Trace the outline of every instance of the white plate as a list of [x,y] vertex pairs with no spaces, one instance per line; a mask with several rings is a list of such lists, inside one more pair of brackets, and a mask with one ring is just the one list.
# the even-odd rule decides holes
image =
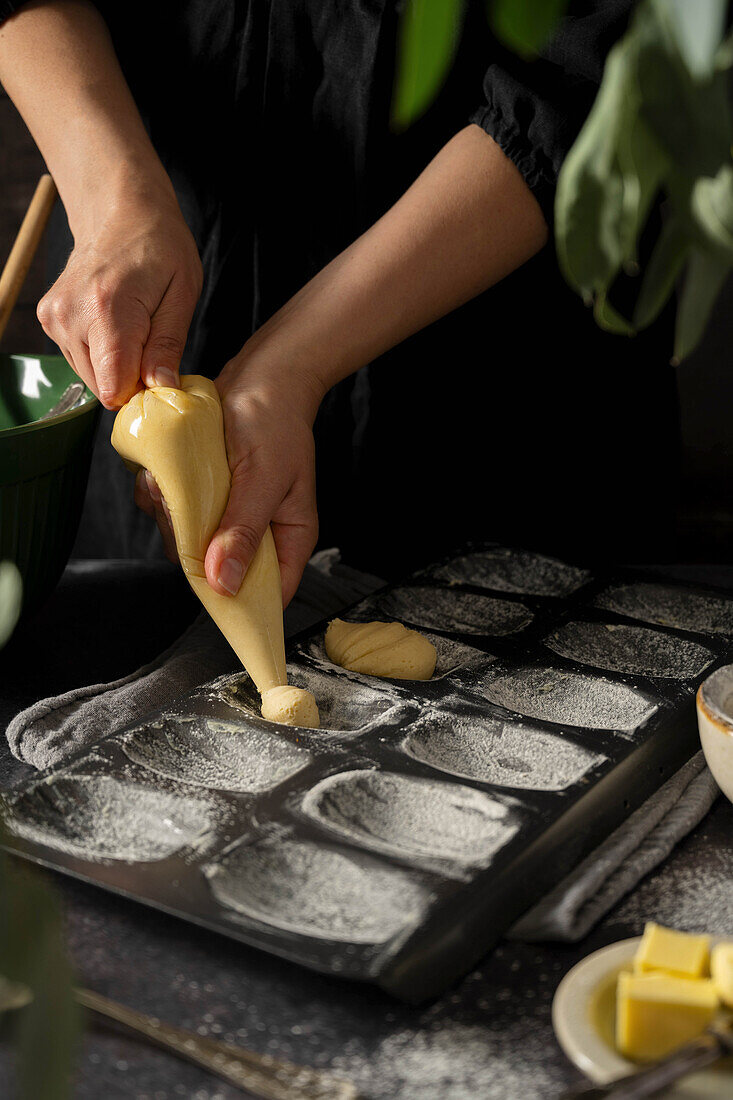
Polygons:
[[[594,1083],[606,1084],[639,1068],[618,1053],[613,1044],[616,978],[620,970],[630,965],[641,937],[636,937],[612,944],[591,954],[570,970],[558,987],[553,1001],[552,1016],[556,1036],[565,1054]],[[727,1059],[715,1067],[690,1075],[663,1095],[675,1100],[730,1100],[733,1096],[733,1059]],[[722,941],[725,937],[711,937],[711,946]]]

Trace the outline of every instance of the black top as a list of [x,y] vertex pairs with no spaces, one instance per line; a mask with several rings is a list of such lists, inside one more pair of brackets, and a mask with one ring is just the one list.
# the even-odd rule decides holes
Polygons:
[[[162,0],[157,5],[99,0],[125,74],[203,257],[205,280],[182,369],[215,375],[256,327],[387,208],[451,135],[471,121],[485,129],[514,161],[551,222],[556,174],[593,101],[607,51],[626,26],[631,0],[599,0],[575,4],[541,61],[523,62],[491,38],[480,1],[471,7],[452,73],[429,112],[403,136],[390,135],[388,121],[397,21],[395,0]],[[468,537],[497,537],[579,557],[665,558],[670,551],[671,505],[677,474],[677,425],[668,315],[634,341],[604,334],[561,278],[551,245],[511,277],[337,386],[327,398],[316,424],[322,545],[340,545],[349,561],[392,574]],[[103,507],[123,508],[106,483]],[[109,456],[99,461],[96,477],[110,478]],[[0,17],[20,5],[0,0]],[[140,539],[130,538],[126,549],[140,553]],[[112,556],[123,552],[118,532]]]

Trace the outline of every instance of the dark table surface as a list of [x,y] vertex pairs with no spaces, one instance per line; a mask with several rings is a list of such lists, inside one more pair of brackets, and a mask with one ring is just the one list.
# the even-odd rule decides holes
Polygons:
[[[573,946],[501,943],[472,974],[435,1002],[416,1008],[397,1003],[379,990],[322,976],[88,885],[54,874],[48,874],[64,906],[68,944],[81,984],[175,1025],[297,1062],[335,1069],[354,1080],[366,1098],[398,1100],[549,1100],[583,1079],[562,1054],[551,1029],[551,1001],[558,983],[575,962],[600,946],[640,932],[647,918],[681,928],[733,936],[733,806],[721,796],[701,825],[584,940]],[[114,680],[151,659],[178,635],[197,611],[183,580],[169,566],[128,562],[72,562],[54,596],[42,611],[21,626],[0,658],[0,715],[6,723],[21,708],[38,699],[86,683]],[[79,1063],[75,1094],[80,1100],[131,1098],[138,1100],[233,1100],[243,1093],[164,1053],[110,1033],[88,1033]],[[31,771],[12,759],[4,739],[0,739],[0,786],[7,786]],[[733,569],[677,569],[677,575],[733,585]],[[0,1097],[10,1097],[10,1051],[0,1045]]]

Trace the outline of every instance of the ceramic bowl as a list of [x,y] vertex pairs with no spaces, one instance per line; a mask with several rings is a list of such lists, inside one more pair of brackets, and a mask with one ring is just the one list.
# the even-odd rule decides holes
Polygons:
[[716,669],[700,686],[697,696],[698,724],[703,751],[711,773],[724,794],[733,802],[733,664]]
[[0,354],[0,560],[12,560],[18,565],[23,579],[23,609],[26,614],[40,605],[54,588],[69,558],[78,527],[88,479],[95,425],[101,407],[91,391],[86,390],[78,407],[44,422],[39,419],[52,408],[76,376],[62,356],[37,356]]
[[[566,974],[555,993],[552,1009],[553,1026],[560,1045],[567,1057],[592,1081],[603,1086],[640,1068],[621,1055],[615,1047],[616,982],[620,970],[631,969],[633,957],[642,937],[636,937],[608,945],[587,956]],[[715,1065],[687,1076],[662,1095],[670,1100],[728,1100],[733,1094],[733,1059],[725,1059]],[[711,936],[711,947],[722,941],[723,937]]]

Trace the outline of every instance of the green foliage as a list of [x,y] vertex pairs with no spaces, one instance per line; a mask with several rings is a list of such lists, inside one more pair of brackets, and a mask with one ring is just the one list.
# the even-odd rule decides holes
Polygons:
[[[400,21],[396,75],[392,106],[392,127],[399,132],[406,129],[421,116],[437,95],[450,69],[465,14],[466,0],[405,0]],[[524,57],[535,57],[549,38],[556,24],[567,8],[569,0],[486,0],[489,21],[497,38]]]
[[436,96],[449,71],[454,55],[464,14],[464,0],[407,0],[400,23],[398,42],[397,72],[392,105],[392,125],[397,130],[403,130],[420,117]]
[[20,614],[22,598],[22,582],[20,572],[14,563],[6,561],[0,563],[0,649],[8,641],[16,624]]
[[[10,1022],[16,1037],[19,1057],[18,1072],[22,1098],[26,1100],[62,1100],[71,1095],[71,1073],[80,1023],[78,1010],[73,1000],[71,968],[64,952],[60,914],[55,898],[43,880],[28,869],[17,869],[0,850],[0,976],[31,991],[26,1004],[14,1010]],[[0,648],[8,640],[20,614],[22,583],[17,566],[3,561],[0,565]],[[0,819],[0,844],[3,839]]]
[[488,0],[488,14],[492,29],[497,38],[519,55],[526,58],[535,58],[546,44],[560,19],[565,13],[570,0]]
[[[674,353],[679,361],[691,352],[701,337],[713,305],[733,261],[733,168],[731,164],[732,125],[725,84],[732,51],[721,40],[725,13],[724,0],[701,0],[693,6],[681,0],[642,0],[627,32],[608,55],[602,85],[586,123],[562,166],[556,198],[556,243],[559,262],[567,281],[593,306],[598,324],[612,332],[631,334],[652,322],[674,291],[678,277],[685,272],[677,314]],[[660,193],[665,199],[665,222],[642,279],[632,318],[624,318],[608,304],[614,281],[623,270],[635,270],[637,242],[646,222],[651,202]]]
[[[609,53],[601,87],[586,123],[562,166],[556,198],[555,235],[558,260],[566,279],[592,307],[599,326],[628,336],[651,323],[664,307],[681,279],[682,287],[677,313],[674,354],[678,360],[688,355],[700,339],[720,289],[733,264],[733,129],[727,91],[728,70],[733,66],[733,35],[723,41],[728,0],[640,0],[627,32]],[[402,18],[393,117],[395,128],[403,129],[415,121],[432,101],[449,71],[465,10],[465,0],[406,0]],[[567,0],[486,0],[488,16],[496,36],[524,57],[536,57],[567,8]],[[613,285],[620,274],[639,272],[638,242],[655,198],[665,199],[665,222],[640,280],[633,316],[625,317],[612,305]]]
[[55,897],[37,873],[11,866],[8,859],[0,852],[0,973],[11,981],[20,983],[30,989],[33,996],[27,1006],[15,1011],[10,1022],[15,1034],[19,1058],[18,1069],[22,1097],[26,1100],[63,1100],[71,1095],[71,1074],[80,1024],[79,1011],[72,998],[72,974],[63,946],[61,919]]

